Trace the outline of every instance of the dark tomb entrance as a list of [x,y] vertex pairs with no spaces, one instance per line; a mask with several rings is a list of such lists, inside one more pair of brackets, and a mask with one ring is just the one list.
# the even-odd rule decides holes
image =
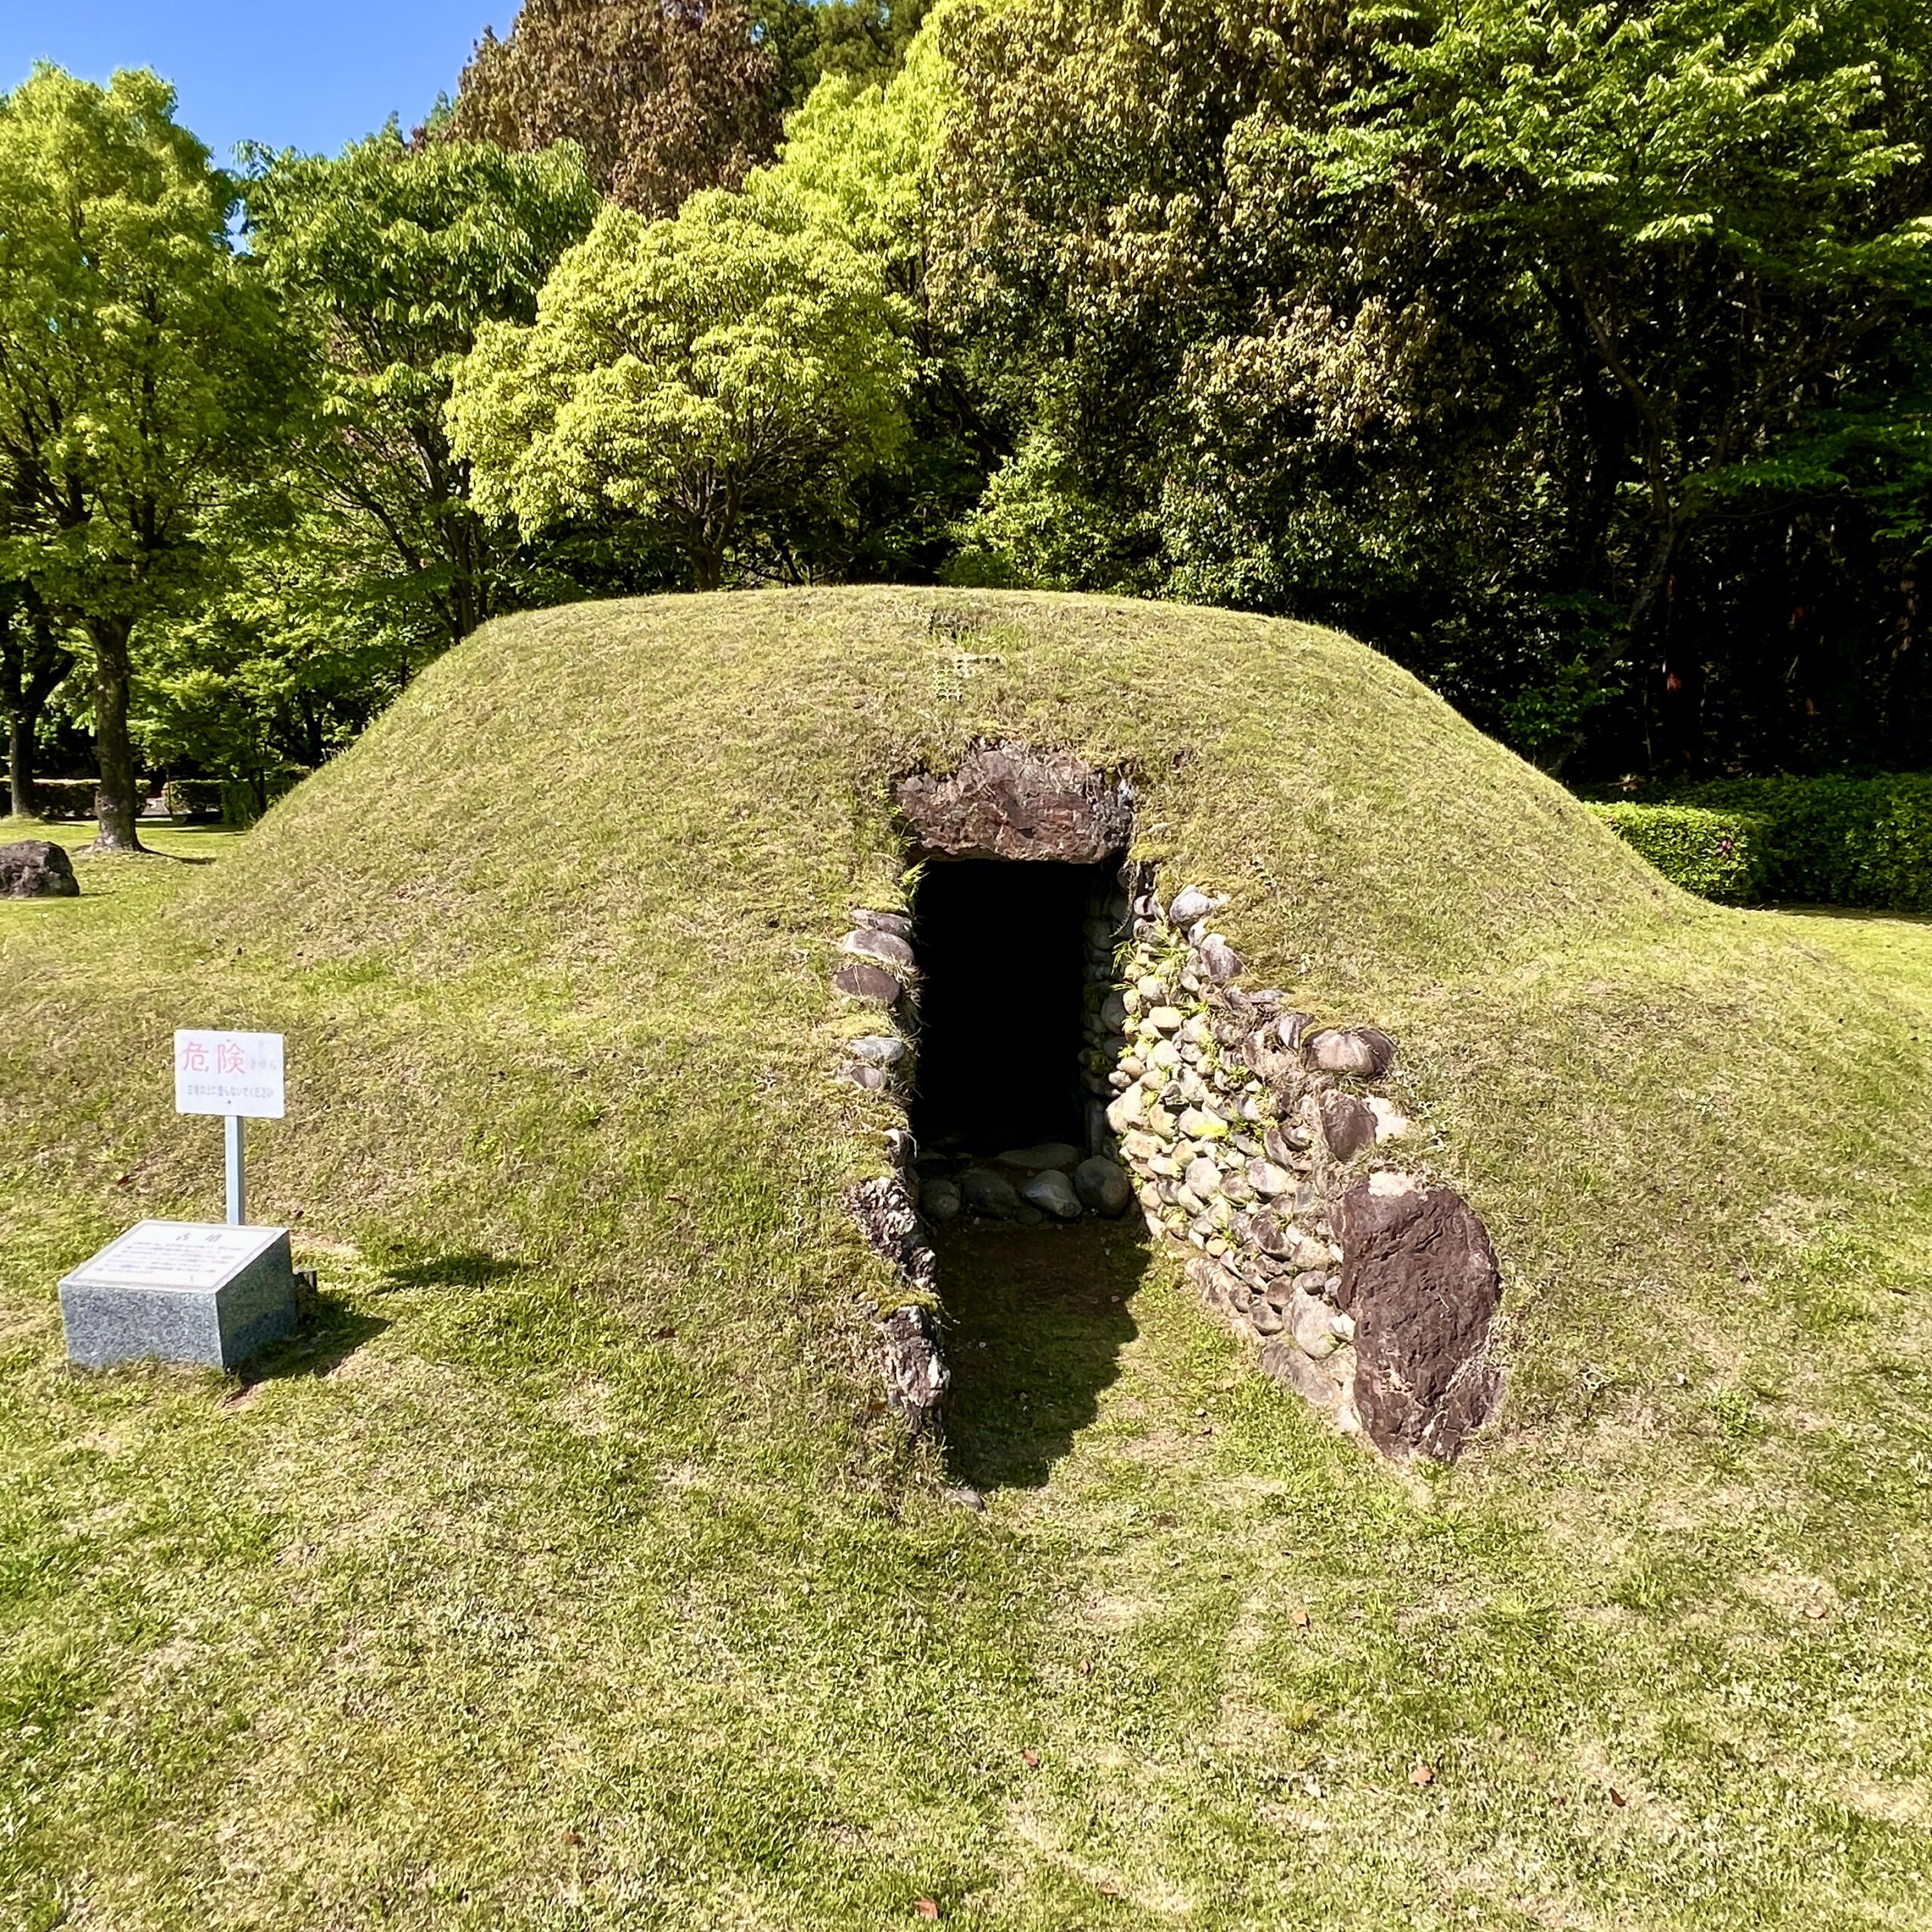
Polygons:
[[1094,1417],[1134,1328],[1130,1306],[1148,1255],[1124,1170],[1094,1155],[1112,1148],[1103,1112],[1112,1091],[1105,1072],[1124,1048],[1113,949],[1130,931],[1131,797],[1125,783],[1072,756],[1011,743],[977,745],[951,773],[911,774],[895,787],[909,856],[923,868],[912,903],[912,939],[920,973],[911,1118],[921,1205],[937,1261],[952,1389],[946,1434],[953,1469],[969,1487],[1038,1484]]
[[929,861],[913,897],[914,934],[921,973],[915,1094],[910,1112],[921,1172],[970,1189],[971,1176],[998,1175],[1023,1195],[995,1213],[965,1211],[931,1230],[946,1318],[946,1347],[953,1380],[946,1431],[952,1466],[961,1482],[978,1490],[1039,1484],[1098,1412],[1100,1392],[1116,1377],[1121,1349],[1135,1334],[1131,1303],[1148,1260],[1139,1219],[1081,1214],[1071,1223],[1041,1212],[1023,1197],[1039,1160],[1068,1167],[1090,1150],[1094,1099],[1082,1077],[1087,1017],[1094,1002],[1096,913],[1118,889],[1119,860],[1100,863],[977,859]]
[[952,860],[930,864],[918,886],[913,907],[917,948],[922,971],[917,1088],[911,1115],[915,1140],[924,1150],[989,1155],[1042,1142],[1065,1142],[1086,1151],[1086,1096],[1081,1081],[1083,998],[1088,972],[1084,928],[1094,895],[1106,889],[1102,865],[998,860]]

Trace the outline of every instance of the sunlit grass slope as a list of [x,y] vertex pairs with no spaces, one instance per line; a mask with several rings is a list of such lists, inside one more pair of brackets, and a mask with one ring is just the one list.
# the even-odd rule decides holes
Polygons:
[[[934,1900],[947,1923],[988,1927],[1915,1924],[1932,1881],[1931,1389],[1926,1358],[1932,930],[1719,910],[1676,894],[1571,801],[1382,660],[1331,633],[1220,614],[1098,600],[877,590],[721,596],[578,607],[500,622],[434,667],[377,727],[241,840],[177,834],[173,858],[82,863],[82,900],[0,907],[2,1922],[109,1926],[878,1927]],[[824,1078],[844,1019],[824,992],[845,907],[903,893],[887,781],[980,735],[1024,736],[1133,774],[1144,855],[1231,897],[1224,922],[1259,979],[1398,1036],[1404,1100],[1494,1229],[1506,1269],[1510,1398],[1503,1419],[1451,1475],[1400,1473],[1324,1432],[1128,1240],[960,1256],[951,1318],[961,1397],[951,1466],[903,1454],[875,1399],[860,1301],[886,1280],[843,1219],[841,1187],[877,1167],[878,1115]],[[186,1023],[275,1026],[290,1038],[291,1118],[253,1139],[255,1212],[291,1223],[328,1296],[323,1321],[245,1382],[145,1368],[83,1380],[63,1366],[54,1280],[136,1214],[218,1211],[218,1134],[169,1113],[167,1033]],[[958,1478],[987,1487],[983,1516],[943,1500]]]

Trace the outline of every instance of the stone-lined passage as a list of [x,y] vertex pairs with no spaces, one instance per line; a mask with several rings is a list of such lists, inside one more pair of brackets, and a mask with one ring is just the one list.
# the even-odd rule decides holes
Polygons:
[[[1088,906],[1083,1044],[1077,1075],[1088,1095],[1083,1146],[1054,1143],[971,1161],[918,1161],[903,1114],[917,1038],[918,971],[910,921],[901,913],[857,908],[832,984],[874,1023],[846,1044],[837,1077],[900,1109],[887,1140],[891,1171],[854,1191],[854,1217],[911,1292],[931,1296],[935,1265],[921,1223],[966,1214],[1024,1223],[1121,1213],[1137,1197],[1151,1232],[1183,1251],[1189,1278],[1209,1303],[1260,1348],[1263,1367],[1388,1454],[1452,1459],[1496,1408],[1503,1380],[1491,1348],[1501,1278],[1487,1230],[1460,1195],[1393,1154],[1412,1131],[1395,1100],[1376,1089],[1395,1063],[1395,1041],[1372,1026],[1319,1025],[1278,992],[1244,990],[1241,956],[1211,922],[1225,902],[1190,885],[1163,906],[1122,857],[1132,830],[1131,793],[1067,754],[983,743],[951,774],[903,778],[895,795],[916,857],[1121,863]],[[935,1424],[949,1382],[923,1298],[875,1315],[889,1398],[915,1433]]]
[[1081,1038],[1066,1068],[1070,1121],[1084,1114],[1082,1144],[1055,1140],[960,1157],[922,1149],[916,1161],[921,1212],[930,1223],[941,1223],[966,1217],[1026,1226],[1079,1219],[1084,1213],[1118,1218],[1133,1204],[1132,1179],[1118,1162],[1105,1109],[1113,1091],[1107,1078],[1123,1046],[1115,952],[1130,940],[1131,902],[1124,869],[1109,869],[1098,878],[1084,903],[1082,926],[1083,980]]
[[[1131,840],[1133,798],[1125,779],[1099,773],[1069,752],[1037,750],[1019,741],[980,741],[950,773],[910,772],[895,781],[894,798],[911,857],[925,863],[964,859],[1038,860],[1091,865],[1119,860]],[[835,994],[876,1017],[873,1027],[846,1043],[835,1077],[894,1106],[900,1118],[886,1137],[891,1171],[854,1190],[849,1204],[869,1241],[912,1291],[930,1294],[934,1263],[912,1202],[920,1183],[903,1105],[915,1070],[918,974],[910,920],[900,912],[859,906],[838,944],[842,958],[831,977]],[[1110,1051],[1120,1040],[1096,1018],[1114,987],[1113,945],[1124,935],[1129,908],[1124,893],[1115,903],[1090,905],[1087,929],[1087,1058],[1069,1072],[1088,1088],[1088,1146],[1011,1149],[992,1167],[926,1175],[931,1213],[974,1211],[1019,1220],[1063,1218],[1077,1211],[1119,1214],[1131,1204],[1131,1181],[1115,1161],[1104,1118]],[[950,1382],[924,1302],[910,1302],[885,1312],[875,1309],[888,1398],[915,1435],[935,1426]]]

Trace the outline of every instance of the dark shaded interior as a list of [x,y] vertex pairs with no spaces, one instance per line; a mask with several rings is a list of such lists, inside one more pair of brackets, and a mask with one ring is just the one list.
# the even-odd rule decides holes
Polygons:
[[923,875],[914,900],[915,940],[921,974],[917,1087],[912,1110],[912,1129],[923,1149],[987,1154],[1047,1140],[1081,1143],[1085,1112],[1079,1065],[1085,968],[1082,928],[1091,897],[1101,884],[1105,866],[1047,862],[970,860],[931,863]]

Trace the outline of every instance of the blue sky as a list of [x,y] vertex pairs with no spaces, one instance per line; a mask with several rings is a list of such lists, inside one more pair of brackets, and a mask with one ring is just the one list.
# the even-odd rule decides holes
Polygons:
[[85,77],[104,81],[115,67],[150,66],[177,88],[180,118],[226,163],[235,143],[251,138],[275,146],[331,152],[397,113],[405,128],[422,119],[440,91],[450,91],[486,23],[502,32],[514,14],[516,0],[0,0],[0,89],[11,88],[44,57]]

